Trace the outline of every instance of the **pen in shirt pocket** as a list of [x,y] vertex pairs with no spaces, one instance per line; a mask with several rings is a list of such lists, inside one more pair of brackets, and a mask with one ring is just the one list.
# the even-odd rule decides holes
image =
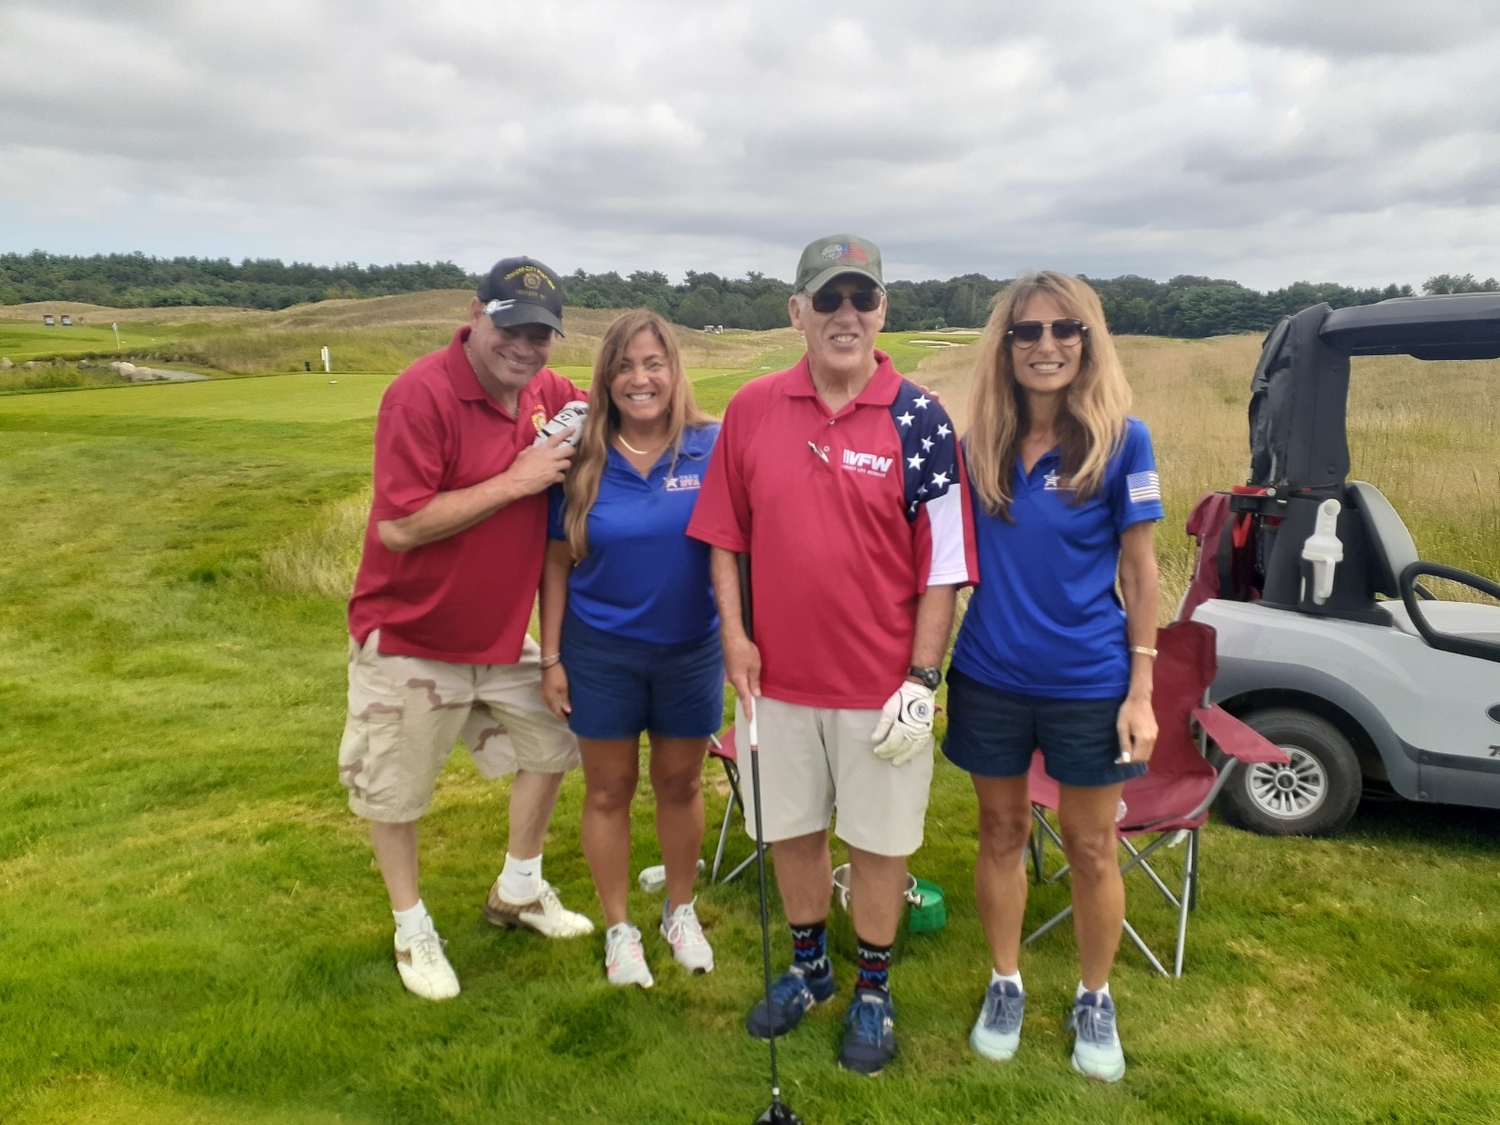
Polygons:
[[815,455],[819,457],[825,464],[829,464],[829,459],[826,453],[813,441],[808,442],[809,447]]

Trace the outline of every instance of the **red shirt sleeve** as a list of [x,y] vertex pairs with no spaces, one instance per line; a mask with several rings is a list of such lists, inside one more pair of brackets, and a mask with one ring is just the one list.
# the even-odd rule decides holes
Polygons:
[[748,485],[743,474],[743,466],[740,412],[737,408],[738,396],[729,403],[687,531],[688,535],[712,546],[742,554],[750,550],[751,514]]
[[414,408],[411,404],[397,401],[383,403],[378,417],[375,435],[373,519],[378,520],[400,519],[421,509],[441,490],[445,469],[444,451],[446,436],[440,421],[434,414]]

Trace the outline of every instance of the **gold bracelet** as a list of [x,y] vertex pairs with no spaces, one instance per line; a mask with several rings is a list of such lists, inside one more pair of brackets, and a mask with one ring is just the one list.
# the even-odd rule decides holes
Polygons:
[[1154,660],[1158,657],[1158,651],[1156,648],[1133,645],[1129,647],[1129,653],[1142,655]]
[[540,667],[545,670],[555,665],[560,662],[561,656],[559,652],[554,654],[541,656]]

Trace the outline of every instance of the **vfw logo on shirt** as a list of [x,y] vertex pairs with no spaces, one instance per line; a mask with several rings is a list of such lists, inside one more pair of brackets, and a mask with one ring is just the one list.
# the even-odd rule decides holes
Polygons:
[[694,490],[699,490],[701,486],[701,480],[699,474],[680,474],[676,476],[667,476],[664,481],[664,491],[670,492]]
[[879,456],[874,454],[857,452],[853,450],[845,449],[842,455],[842,466],[847,471],[884,478],[894,462],[894,458]]

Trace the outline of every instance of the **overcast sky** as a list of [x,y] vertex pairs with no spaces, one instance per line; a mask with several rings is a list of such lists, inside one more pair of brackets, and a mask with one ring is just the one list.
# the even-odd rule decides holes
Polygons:
[[1419,283],[1436,272],[1500,273],[1500,2],[1490,0],[1092,0],[856,3],[581,0],[0,0],[0,251],[115,252],[363,263],[448,259],[478,271],[503,254],[527,252],[560,269],[793,273],[800,246],[823,234],[852,230],[881,244],[890,277],[941,277],[1049,266],[1100,276],[1210,274],[1268,289],[1299,280]]

